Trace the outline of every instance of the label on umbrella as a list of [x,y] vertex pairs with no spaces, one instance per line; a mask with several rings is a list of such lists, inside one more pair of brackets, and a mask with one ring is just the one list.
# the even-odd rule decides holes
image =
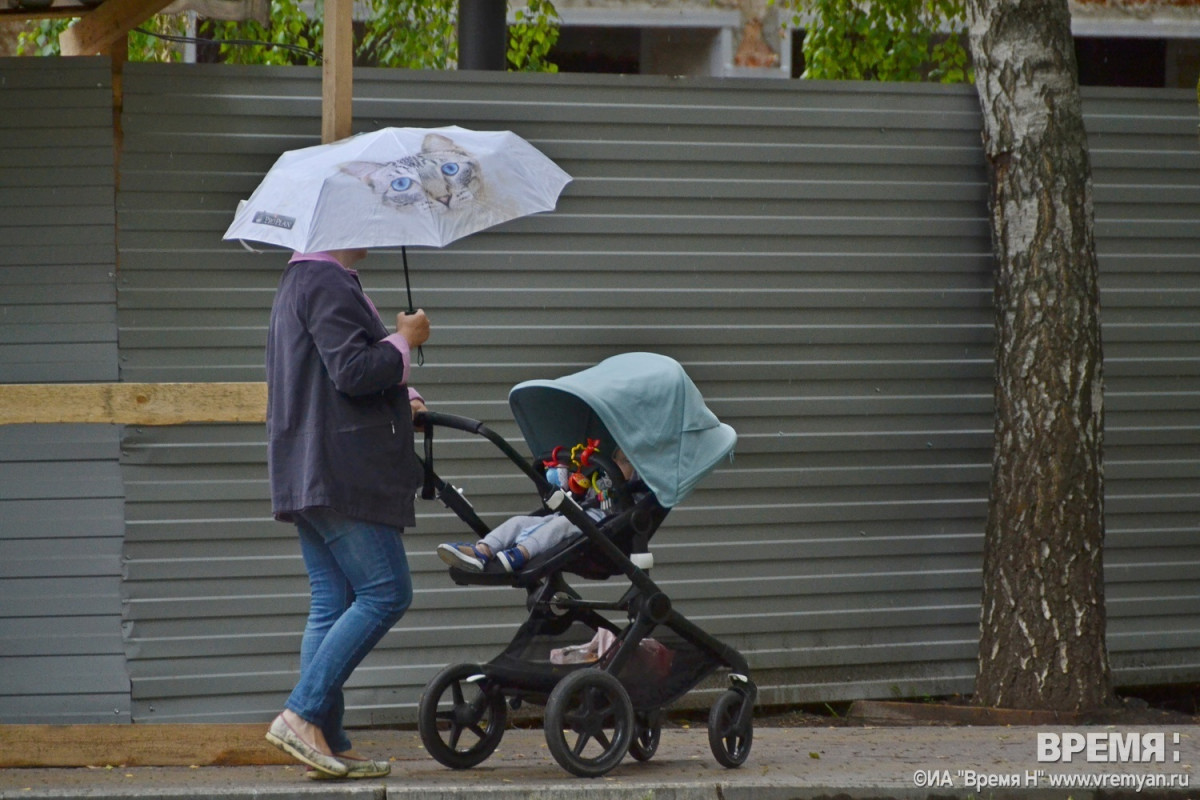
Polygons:
[[259,211],[254,214],[253,219],[254,224],[255,223],[291,230],[296,222],[294,218],[275,213]]

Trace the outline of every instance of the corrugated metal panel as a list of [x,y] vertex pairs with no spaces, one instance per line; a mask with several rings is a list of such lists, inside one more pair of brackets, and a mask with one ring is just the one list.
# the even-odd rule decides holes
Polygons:
[[[117,378],[115,185],[110,67],[105,59],[0,59],[0,381],[37,383],[111,381]],[[119,462],[119,430],[108,426],[0,426],[0,677],[0,722],[130,722],[130,687],[122,644],[120,590],[124,509]]]
[[1194,681],[1200,664],[1200,593],[1194,580],[1200,557],[1196,534],[1200,503],[1195,484],[1200,460],[1200,347],[1200,324],[1197,320],[1200,280],[1197,264],[1200,243],[1190,211],[1200,195],[1200,170],[1194,93],[1183,91],[1155,92],[1087,90],[1087,122],[1094,171],[1097,247],[1100,258],[1107,399],[1106,441],[1107,515],[1106,564],[1110,651],[1117,675],[1138,683]]
[[[111,76],[107,59],[0,59],[0,382],[40,383],[110,381],[117,379],[115,185]],[[123,496],[119,462],[119,430],[108,426],[0,426],[0,677],[0,722],[130,722],[130,687],[122,642],[120,596]]]
[[97,60],[66,61],[50,66],[45,61],[0,58],[0,267],[0,292],[5,312],[0,319],[0,380],[7,382],[77,382],[114,379],[117,352],[113,276],[115,255],[114,172],[110,75],[106,65]]
[[[682,360],[717,414],[740,432],[736,462],[712,475],[656,536],[657,577],[682,611],[747,654],[768,703],[970,691],[975,669],[980,558],[991,445],[991,262],[977,100],[968,87],[366,71],[356,75],[356,126],[456,124],[517,130],[575,176],[554,213],[516,221],[437,250],[410,251],[417,303],[430,311],[435,332],[413,381],[440,410],[480,418],[514,439],[505,396],[518,380],[564,374],[623,350],[655,350]],[[267,312],[284,255],[249,253],[219,240],[234,208],[282,150],[319,142],[319,74],[314,71],[129,66],[126,88],[126,154],[122,163],[120,316],[126,380],[259,380]],[[127,442],[130,662],[137,719],[265,719],[292,686],[307,592],[291,529],[268,521],[262,431],[257,425],[131,430]],[[1191,501],[1170,481],[1196,464],[1184,445],[1164,464],[1154,438],[1184,398],[1154,377],[1122,387],[1121,370],[1163,371],[1196,353],[1179,324],[1159,333],[1162,316],[1140,317],[1144,304],[1127,311],[1141,338],[1112,342],[1111,453],[1114,649],[1126,682],[1152,677],[1136,660],[1160,659],[1179,675],[1193,674],[1185,630],[1195,611],[1166,597],[1190,592],[1160,569],[1122,565],[1131,507],[1164,510],[1182,547]],[[349,698],[355,721],[409,719],[423,683],[444,663],[493,656],[525,614],[520,591],[454,587],[432,553],[438,542],[463,537],[465,529],[440,506],[422,504],[418,528],[406,534],[417,587],[415,606],[353,678]],[[1149,276],[1168,258],[1178,272],[1196,249],[1181,230],[1166,240],[1152,206],[1166,196],[1154,190],[1113,191],[1124,203],[1137,194],[1154,233],[1111,216],[1107,185],[1167,182],[1194,193],[1196,180],[1169,177],[1194,156],[1180,140],[1172,164],[1150,141],[1162,110],[1183,116],[1185,92],[1089,96],[1117,143],[1096,153],[1102,261]],[[532,507],[527,483],[484,443],[448,436],[438,465],[493,520]],[[379,252],[362,265],[362,279],[386,317],[405,305],[398,254]],[[1165,278],[1156,303],[1187,303]],[[1122,626],[1158,633],[1132,640]],[[599,596],[624,586],[583,586]]]

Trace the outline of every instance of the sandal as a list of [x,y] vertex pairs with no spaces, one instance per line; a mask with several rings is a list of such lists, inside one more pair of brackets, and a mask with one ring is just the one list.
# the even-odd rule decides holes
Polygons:
[[440,544],[437,549],[437,554],[441,560],[450,566],[474,572],[482,572],[485,564],[488,559],[477,547],[464,543]]

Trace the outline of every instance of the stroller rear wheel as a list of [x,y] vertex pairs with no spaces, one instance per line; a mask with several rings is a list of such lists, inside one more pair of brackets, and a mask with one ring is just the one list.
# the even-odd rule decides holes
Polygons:
[[659,746],[661,735],[661,710],[656,709],[651,711],[641,712],[635,712],[635,723],[634,734],[629,751],[631,756],[641,762],[649,761],[655,754]]
[[504,733],[507,721],[507,707],[502,693],[489,687],[486,681],[477,679],[484,673],[480,665],[463,663],[446,667],[429,682],[420,699],[418,710],[418,727],[423,744],[430,755],[443,765],[455,769],[465,769],[478,765],[494,752]]
[[752,702],[751,698],[741,692],[730,689],[719,695],[710,712],[708,726],[708,733],[710,748],[716,760],[723,766],[729,768],[740,767],[746,760],[752,745],[753,733],[752,721],[748,715],[745,725],[739,725],[738,721],[744,704]]
[[559,682],[548,697],[544,721],[545,735],[550,752],[564,769],[579,777],[600,777],[617,765],[629,750],[635,725],[633,708],[628,693],[614,676],[596,669],[589,668],[573,672]]

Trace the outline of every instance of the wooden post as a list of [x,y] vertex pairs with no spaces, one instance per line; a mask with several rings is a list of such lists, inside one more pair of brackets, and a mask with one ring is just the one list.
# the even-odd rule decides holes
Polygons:
[[120,173],[120,161],[123,148],[123,130],[121,119],[123,108],[123,73],[124,67],[128,60],[128,33],[113,42],[110,53],[113,103],[114,165],[115,188],[119,189]]
[[107,0],[85,15],[74,25],[63,32],[59,37],[62,56],[83,56],[110,53],[115,45],[125,45],[125,38],[129,31],[168,5],[172,0]]
[[328,143],[350,136],[352,131],[352,93],[353,47],[352,0],[326,0],[325,5],[322,116],[322,142]]

